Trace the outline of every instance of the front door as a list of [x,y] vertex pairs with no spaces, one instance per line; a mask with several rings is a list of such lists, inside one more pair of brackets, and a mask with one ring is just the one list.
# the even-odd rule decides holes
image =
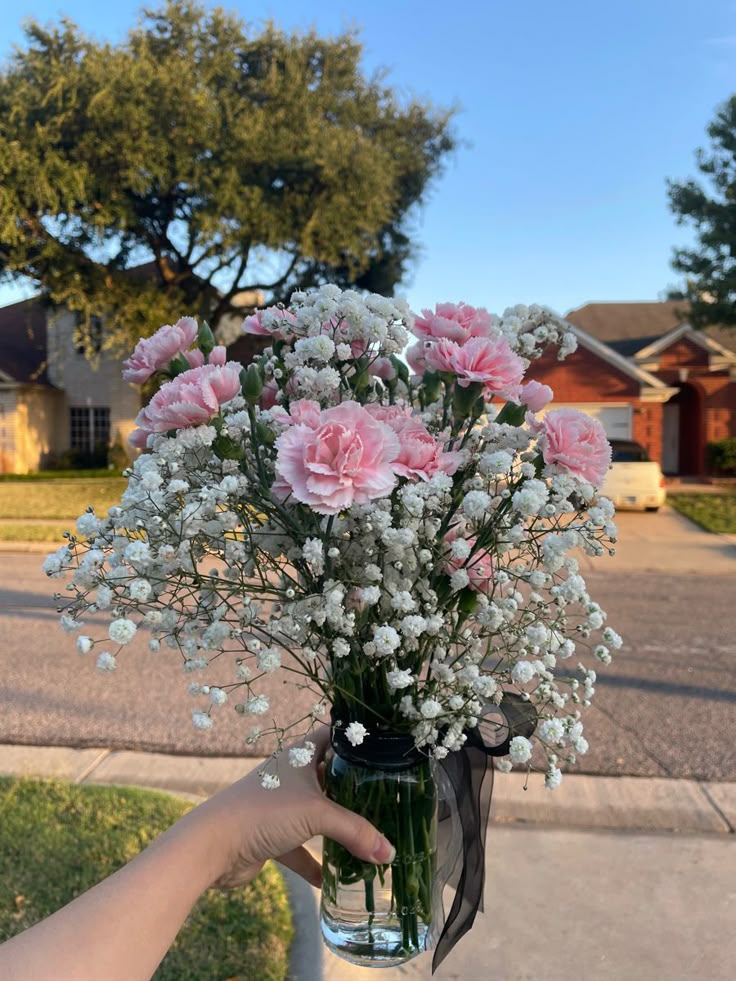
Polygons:
[[663,429],[662,468],[665,474],[677,474],[679,470],[680,450],[680,404],[669,402],[663,405]]

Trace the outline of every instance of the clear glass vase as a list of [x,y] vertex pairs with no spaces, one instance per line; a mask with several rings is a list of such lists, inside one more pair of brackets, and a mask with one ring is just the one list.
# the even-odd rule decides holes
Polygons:
[[382,967],[395,966],[411,959],[429,947],[432,933],[437,846],[438,795],[431,760],[414,755],[413,763],[401,758],[389,763],[383,754],[380,767],[348,758],[333,750],[327,761],[325,781],[327,795],[339,804],[365,817],[389,839],[396,849],[396,857],[390,865],[378,866],[357,859],[339,844],[329,839],[324,841],[321,916],[322,931],[327,946],[345,960],[365,966]]

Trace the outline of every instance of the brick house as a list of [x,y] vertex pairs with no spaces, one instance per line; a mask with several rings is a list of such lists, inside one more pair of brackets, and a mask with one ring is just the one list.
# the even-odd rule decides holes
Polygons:
[[533,363],[528,376],[550,385],[555,393],[555,404],[576,406],[600,418],[609,436],[640,442],[668,474],[697,475],[705,473],[705,448],[709,442],[736,435],[736,333],[722,328],[693,329],[679,313],[682,305],[673,301],[644,303],[591,303],[570,312],[566,318],[578,338],[579,350],[562,363],[552,353]]

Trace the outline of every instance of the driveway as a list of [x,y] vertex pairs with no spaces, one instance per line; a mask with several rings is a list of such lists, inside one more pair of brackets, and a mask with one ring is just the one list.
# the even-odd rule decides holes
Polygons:
[[736,575],[736,536],[718,535],[704,531],[682,515],[665,505],[658,513],[624,511],[618,512],[616,518],[619,530],[615,556],[600,559],[582,556],[581,567],[585,570],[604,571],[608,573],[648,572],[670,574]]

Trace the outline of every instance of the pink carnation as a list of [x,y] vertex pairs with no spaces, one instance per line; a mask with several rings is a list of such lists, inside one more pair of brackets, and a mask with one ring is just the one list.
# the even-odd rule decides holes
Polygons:
[[378,357],[371,361],[368,368],[369,374],[384,380],[392,380],[396,378],[397,373],[393,363],[388,357]]
[[241,364],[230,362],[222,366],[206,365],[185,371],[161,387],[146,407],[142,409],[136,420],[138,427],[130,436],[131,445],[141,448],[146,447],[149,434],[206,424],[218,413],[222,404],[227,402],[240,392],[240,378]]
[[277,480],[273,486],[274,494],[283,499],[290,495],[320,514],[336,514],[355,503],[363,503],[389,495],[397,482],[393,464],[399,452],[399,440],[390,427],[374,418],[358,402],[346,401],[335,407],[322,411],[317,429],[303,424],[293,425],[276,440],[277,457],[276,462]]
[[425,355],[426,367],[432,371],[444,373],[455,373],[455,357],[461,349],[459,344],[451,340],[444,339],[440,339],[436,344],[428,345]]
[[307,399],[301,399],[291,403],[288,411],[282,407],[278,406],[271,411],[272,418],[282,425],[290,426],[297,425],[302,425],[315,430],[321,423],[321,410],[318,402]]
[[393,465],[397,473],[410,479],[420,479],[426,481],[440,471],[450,475],[454,474],[463,461],[463,454],[456,452],[444,452],[441,444],[426,430],[420,421],[411,421],[400,429],[400,452]]
[[133,353],[124,363],[123,378],[126,382],[141,384],[158,371],[164,370],[176,356],[187,351],[197,338],[198,328],[196,321],[190,317],[183,317],[174,325],[164,325],[149,338],[143,338],[137,343]]
[[[245,318],[242,329],[245,334],[268,337],[285,340],[292,334],[291,327],[296,324],[296,316],[290,311],[273,306],[262,310],[258,310],[253,314]],[[269,327],[263,325],[264,314],[268,314]]]
[[514,400],[518,398],[519,387],[525,371],[525,365],[521,358],[512,351],[504,337],[488,338],[477,337],[470,340],[456,352],[452,360],[454,370],[458,377],[458,384],[464,388],[474,382],[482,384],[489,393]]
[[441,444],[431,435],[420,421],[412,416],[411,407],[400,405],[385,406],[372,403],[365,407],[372,417],[381,421],[390,426],[399,438],[400,451],[393,464],[396,473],[410,479],[428,480],[436,473],[440,471],[453,475],[464,460],[463,454],[456,452],[445,452]]
[[395,432],[399,432],[406,425],[412,420],[412,412],[411,407],[403,403],[399,402],[398,404],[388,405],[384,405],[376,403],[370,403],[365,406],[366,411],[375,419],[390,425]]
[[464,303],[455,304],[449,303],[436,304],[434,313],[425,309],[420,317],[416,317],[413,330],[414,334],[421,339],[436,339],[445,338],[462,344],[473,337],[488,337],[493,329],[493,316],[484,308],[476,308]]
[[560,408],[549,411],[537,426],[544,462],[555,472],[565,472],[596,487],[602,484],[611,462],[611,448],[604,429],[600,422],[582,411],[570,408]]
[[553,390],[548,386],[533,380],[531,380],[521,386],[519,390],[519,403],[525,405],[532,412],[540,412],[553,398]]
[[276,397],[279,390],[277,382],[273,379],[271,379],[265,383],[259,399],[259,406],[265,410],[271,409],[277,405],[277,401]]
[[[183,352],[183,355],[189,364],[190,368],[200,367],[205,364],[205,358],[203,353],[200,349],[196,348],[192,350]],[[213,365],[224,365],[227,360],[227,354],[225,346],[216,346],[211,352],[206,363]]]
[[418,375],[423,375],[427,367],[426,362],[426,347],[424,341],[419,341],[407,349],[405,353],[406,360],[413,372]]
[[[457,532],[454,528],[444,538],[448,546],[444,563],[444,570],[450,576],[457,570],[464,569],[468,575],[470,588],[488,595],[492,594],[494,582],[491,553],[484,549],[474,550],[468,559],[462,560],[453,556],[450,550],[451,543],[457,536]],[[476,545],[476,538],[472,537],[466,540],[472,551]]]

